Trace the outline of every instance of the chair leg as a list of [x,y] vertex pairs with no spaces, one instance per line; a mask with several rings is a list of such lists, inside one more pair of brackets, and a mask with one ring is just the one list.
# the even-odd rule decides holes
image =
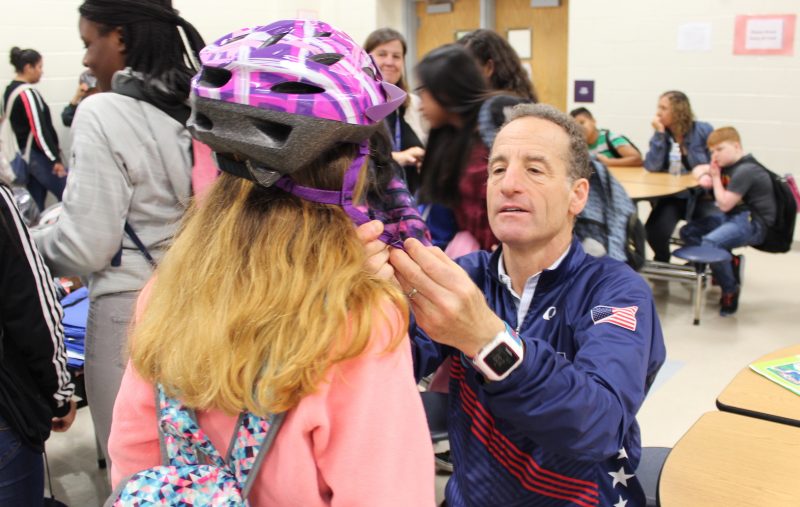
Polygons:
[[698,263],[696,266],[696,283],[694,293],[694,316],[693,325],[700,325],[701,306],[702,304],[703,285],[705,274],[705,265]]

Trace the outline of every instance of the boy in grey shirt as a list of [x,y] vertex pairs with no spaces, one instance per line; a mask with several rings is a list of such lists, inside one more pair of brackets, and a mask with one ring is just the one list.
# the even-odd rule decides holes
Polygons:
[[[713,189],[716,203],[721,212],[691,222],[681,229],[680,235],[687,245],[708,245],[730,250],[740,246],[757,245],[763,242],[768,228],[774,224],[776,217],[776,208],[770,175],[752,155],[743,151],[739,134],[732,126],[714,130],[709,136],[707,144],[711,153],[711,165],[699,166],[694,173],[701,187]],[[740,289],[738,270],[742,256],[734,256],[732,261],[711,264],[711,269],[722,290],[720,316],[729,316],[737,311]]]

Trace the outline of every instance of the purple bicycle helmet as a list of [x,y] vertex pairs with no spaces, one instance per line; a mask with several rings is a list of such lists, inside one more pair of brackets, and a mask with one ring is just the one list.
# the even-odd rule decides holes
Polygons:
[[284,20],[269,25],[242,29],[221,38],[200,51],[202,70],[192,81],[192,113],[188,126],[193,135],[220,154],[230,153],[249,161],[248,169],[257,182],[269,187],[280,175],[289,174],[307,165],[339,142],[362,144],[380,126],[383,119],[403,103],[406,92],[385,81],[369,55],[346,34],[321,21],[303,20]]

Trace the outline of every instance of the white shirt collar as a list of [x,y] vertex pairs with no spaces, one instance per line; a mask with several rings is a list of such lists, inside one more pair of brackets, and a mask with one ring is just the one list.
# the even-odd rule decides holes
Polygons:
[[[502,251],[498,261],[498,276],[500,280],[507,288],[514,298],[518,310],[517,315],[517,329],[518,331],[530,307],[542,270],[528,278],[524,286],[522,296],[518,295],[513,289],[511,277],[507,273],[504,266],[504,253]],[[557,269],[570,251],[571,243],[557,260],[546,269],[551,270]]]

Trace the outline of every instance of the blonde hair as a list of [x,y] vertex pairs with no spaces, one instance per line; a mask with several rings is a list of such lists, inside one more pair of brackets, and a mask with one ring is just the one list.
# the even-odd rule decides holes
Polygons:
[[741,139],[737,130],[733,127],[722,127],[712,131],[707,140],[707,146],[710,148],[726,141],[741,145]]
[[[390,349],[400,343],[407,329],[408,308],[402,293],[393,285],[368,275],[363,269],[366,254],[349,217],[340,207],[308,202],[273,188],[267,189],[231,175],[222,174],[200,207],[192,207],[173,246],[160,264],[150,299],[132,334],[131,359],[138,372],[148,381],[161,383],[169,393],[181,399],[188,407],[221,410],[232,415],[244,409],[259,415],[289,410],[316,390],[331,365],[360,355],[369,345],[374,311],[388,300],[398,307],[406,320],[400,329],[394,329]],[[294,176],[297,183],[326,189],[341,189],[342,175],[356,155],[351,145]]]

